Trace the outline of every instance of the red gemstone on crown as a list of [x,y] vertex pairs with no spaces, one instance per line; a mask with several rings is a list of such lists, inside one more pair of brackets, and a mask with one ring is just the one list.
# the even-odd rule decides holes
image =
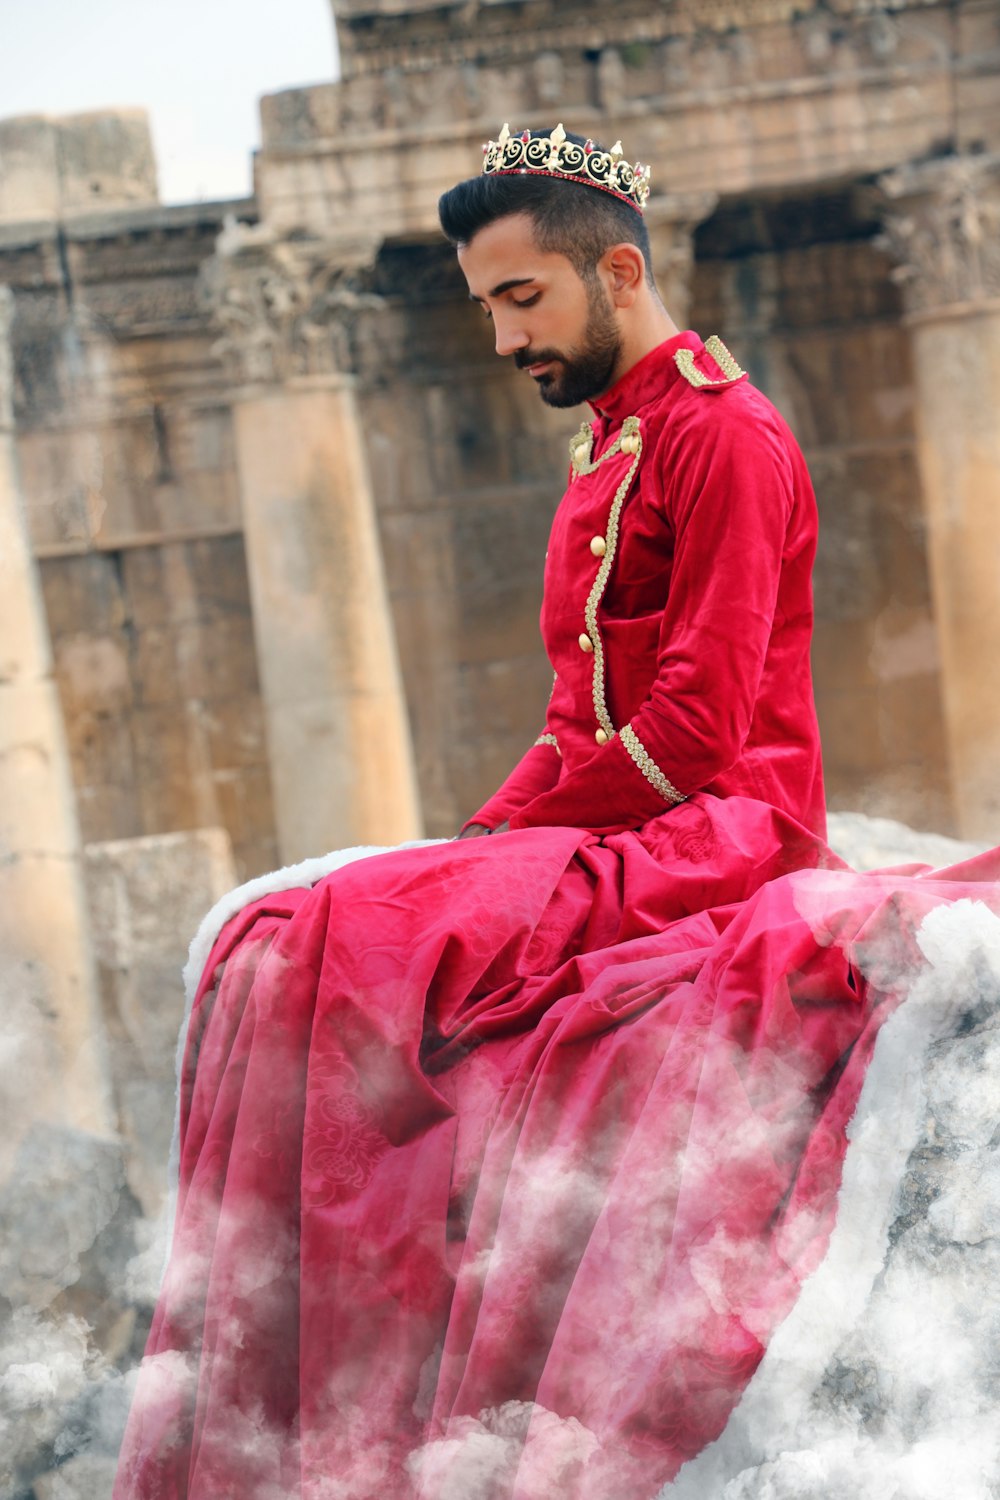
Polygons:
[[584,150],[587,155],[591,154],[595,149],[592,141],[588,139],[584,146]]
[[527,129],[522,133],[521,138],[522,142],[526,144],[530,141],[530,133]]

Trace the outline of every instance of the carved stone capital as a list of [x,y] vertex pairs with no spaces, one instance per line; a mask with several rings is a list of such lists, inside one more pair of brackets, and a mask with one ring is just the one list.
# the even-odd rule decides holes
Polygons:
[[649,233],[654,275],[668,312],[681,327],[685,324],[691,293],[690,281],[694,255],[694,231],[714,210],[718,201],[718,194],[707,191],[666,195],[649,200],[644,215]]
[[947,307],[974,306],[1000,298],[1000,156],[975,156],[967,155],[907,166],[883,175],[879,180],[884,230],[879,243],[898,261],[892,277],[902,285],[908,313],[919,317]]
[[267,226],[247,226],[228,216],[216,243],[216,255],[201,269],[198,296],[221,334],[212,350],[223,362],[229,379],[237,385],[280,384],[295,377],[349,374],[355,369],[355,323],[360,313],[382,303],[370,289],[378,242],[370,239],[323,240],[282,238]]

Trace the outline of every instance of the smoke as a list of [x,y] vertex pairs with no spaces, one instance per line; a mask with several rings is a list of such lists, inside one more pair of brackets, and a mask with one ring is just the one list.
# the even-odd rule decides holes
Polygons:
[[[903,981],[908,996],[881,1033],[851,1134],[838,1220],[829,1252],[778,1333],[724,1434],[660,1491],[662,1500],[994,1500],[1000,1492],[1000,1435],[995,1415],[1000,1375],[1000,919],[984,903],[962,900],[929,911],[916,935],[922,958],[905,971],[891,929],[868,943],[868,971]],[[27,1495],[33,1482],[44,1500],[106,1500],[134,1377],[129,1375],[161,1269],[163,1226],[135,1219],[116,1143],[49,1126],[22,1140],[0,1193],[0,1293],[8,1310],[0,1325],[0,1498]],[[512,1207],[459,1270],[459,1293],[505,1304],[512,1318],[558,1320],[564,1300],[577,1298],[593,1337],[581,1357],[610,1403],[629,1393],[631,1356],[697,1330],[705,1308],[721,1316],[737,1307],[753,1329],[752,1283],[767,1270],[724,1226],[698,1240],[687,1262],[688,1282],[661,1295],[663,1230],[657,1203],[682,1184],[694,1197],[718,1170],[717,1156],[698,1141],[676,1161],[631,1158],[612,1127],[591,1142],[591,1162],[573,1152],[554,1112],[540,1150],[513,1160]],[[506,1500],[510,1493],[556,1500],[639,1494],[626,1458],[601,1436],[600,1424],[540,1393],[539,1400],[507,1400],[445,1423],[443,1432],[411,1453],[408,1470],[419,1500]],[[226,1430],[220,1464],[238,1452],[248,1498],[292,1500],[300,1456],[293,1439],[252,1405]],[[0,1035],[8,1108],[30,1109],[32,1069],[46,1064],[44,1023],[13,991]],[[721,1075],[698,1083],[713,1138],[725,1140],[736,1172],[748,1176],[789,1122],[736,1136]],[[238,1300],[261,1298],[280,1285],[295,1248],[270,1233],[259,1206],[250,1217],[258,1235],[238,1261]],[[583,1276],[561,1291],[530,1267],[558,1267],[560,1244],[583,1234],[601,1251],[606,1285],[617,1286],[622,1313],[604,1307]],[[358,1455],[354,1473],[315,1476],[309,1500],[378,1495],[391,1459],[375,1448]],[[843,876],[820,871],[800,879],[801,910],[812,912],[821,942],[837,942],[833,896]],[[152,1407],[194,1378],[187,1360],[157,1355],[141,1398]],[[797,1058],[764,1049],[754,1085],[761,1098],[789,1083]],[[417,1402],[429,1412],[440,1372],[434,1358]],[[240,1327],[223,1329],[220,1375],[228,1346],[239,1357]],[[176,1265],[173,1275],[197,1283],[205,1267]],[[609,1121],[625,1107],[624,1093],[606,1097]],[[614,1217],[608,1214],[609,1183],[618,1195]]]
[[0,1186],[0,1497],[20,1497],[48,1476],[45,1500],[99,1500],[107,1490],[128,1403],[129,1381],[118,1366],[133,1363],[135,1342],[142,1332],[142,1308],[125,1293],[125,1272],[134,1247],[135,1204],[126,1189],[120,1143],[63,1125],[37,1122],[50,1101],[46,1089],[57,1059],[40,976],[32,964],[4,961],[4,1010],[0,1039],[0,1106],[5,1124],[5,1158]]
[[532,1402],[511,1401],[482,1413],[479,1418],[458,1418],[450,1426],[449,1436],[432,1442],[415,1451],[408,1464],[416,1484],[419,1500],[493,1500],[493,1496],[508,1495],[516,1482],[522,1493],[552,1497],[574,1493],[574,1484],[600,1447],[599,1439],[574,1417],[564,1418]]
[[[1000,973],[1000,918],[984,904],[963,899],[928,912],[917,936],[927,967],[912,979],[905,1002],[882,1030],[855,1119],[834,1235],[827,1255],[774,1340],[721,1440],[685,1467],[659,1500],[700,1500],[708,1494],[735,1500],[993,1500],[1000,1491],[1000,1428],[995,1417],[1000,1378]],[[868,962],[885,968],[885,956],[874,948]]]

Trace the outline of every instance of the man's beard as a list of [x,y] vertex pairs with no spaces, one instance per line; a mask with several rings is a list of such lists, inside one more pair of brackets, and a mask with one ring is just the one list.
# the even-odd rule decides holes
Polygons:
[[564,354],[554,350],[518,350],[514,356],[515,364],[521,370],[551,361],[558,367],[535,378],[543,401],[551,406],[561,408],[574,406],[600,395],[610,386],[621,349],[621,338],[611,305],[597,277],[587,285],[588,315],[581,347]]

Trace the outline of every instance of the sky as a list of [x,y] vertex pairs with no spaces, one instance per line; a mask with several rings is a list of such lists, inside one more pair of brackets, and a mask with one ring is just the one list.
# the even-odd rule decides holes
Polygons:
[[251,191],[252,151],[259,143],[259,97],[285,88],[330,81],[336,74],[336,43],[330,0],[110,0],[0,0],[0,118],[33,113],[63,114],[111,106],[143,106],[149,111],[158,166],[161,201],[165,204],[247,196]]

